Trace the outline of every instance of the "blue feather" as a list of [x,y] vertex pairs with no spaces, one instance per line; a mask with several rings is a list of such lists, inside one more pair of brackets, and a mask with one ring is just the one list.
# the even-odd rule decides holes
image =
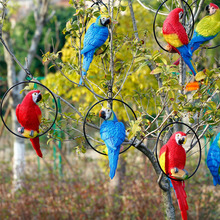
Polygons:
[[115,176],[115,172],[116,172],[119,154],[120,150],[120,146],[123,142],[125,138],[125,127],[123,123],[118,121],[113,111],[114,116],[113,119],[114,120],[105,120],[102,124],[100,128],[100,132],[101,138],[105,143],[107,147],[108,151],[109,165],[110,169],[110,173],[109,175],[111,179]]
[[197,72],[194,67],[192,63],[192,52],[189,46],[189,43],[188,45],[184,45],[180,47],[177,48],[181,55],[184,61],[188,66],[195,76]]
[[201,35],[195,31],[194,32],[192,39],[189,43],[189,45],[192,51],[192,53],[200,47],[201,45],[214,38],[218,35],[217,34],[213,36],[205,37]]
[[220,186],[220,133],[218,133],[218,135],[216,137],[209,150],[207,158],[207,165],[213,177],[213,184],[216,186],[218,183]]
[[[108,37],[108,29],[107,27],[98,25],[99,19],[100,21],[100,16],[99,16],[96,21],[95,23],[91,24],[86,33],[84,37],[84,43],[83,41],[84,47],[81,51],[81,55],[82,53],[84,55],[83,62],[83,70],[82,75],[85,76],[93,59],[93,57],[95,50],[102,46],[104,44]],[[82,80],[81,78],[79,84],[82,84]]]

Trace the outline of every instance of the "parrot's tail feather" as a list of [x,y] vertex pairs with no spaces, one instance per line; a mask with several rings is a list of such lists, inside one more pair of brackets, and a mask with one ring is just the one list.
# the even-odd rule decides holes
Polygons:
[[[91,63],[93,59],[93,57],[95,50],[92,50],[84,54],[83,63],[83,68],[82,75],[84,76],[86,75]],[[81,77],[79,84],[81,85],[82,83],[82,79]]]
[[[82,76],[85,76],[87,72],[82,71]],[[82,81],[83,81],[81,76],[79,83],[81,85],[82,85]]]
[[184,181],[179,181],[171,180],[172,184],[174,188],[178,203],[181,213],[182,217],[183,220],[187,220],[187,215],[188,205],[186,200],[187,196],[184,189],[185,188],[185,184]]
[[39,137],[37,137],[29,140],[31,141],[33,147],[35,150],[38,156],[42,158],[43,156],[42,152],[41,151],[39,141]]
[[185,62],[188,66],[192,72],[194,76],[198,73],[198,72],[193,62],[191,61],[193,60],[188,59],[184,59]]
[[178,66],[180,62],[180,58],[173,63],[173,64],[177,66]]
[[115,175],[115,174],[117,167],[119,155],[120,147],[117,147],[117,150],[112,150],[114,151],[110,150],[108,151],[109,163],[110,171],[109,175],[112,180],[113,178]]

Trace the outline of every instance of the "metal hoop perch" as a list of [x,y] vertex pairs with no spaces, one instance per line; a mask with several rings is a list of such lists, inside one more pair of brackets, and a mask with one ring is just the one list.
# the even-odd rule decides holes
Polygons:
[[183,180],[175,179],[166,174],[161,167],[158,157],[157,150],[158,143],[161,135],[164,130],[169,126],[175,124],[179,124],[183,125],[187,127],[192,131],[196,138],[199,145],[199,159],[196,169],[194,171],[187,179],[191,178],[197,171],[199,167],[201,160],[201,144],[197,135],[195,131],[188,125],[182,122],[181,122],[175,121],[177,122],[172,122],[168,124],[162,129],[157,138],[156,145],[156,158],[159,166],[163,174],[167,176],[169,178],[173,180],[180,181],[181,181]]
[[15,87],[21,84],[25,84],[30,83],[37,84],[43,87],[44,88],[52,95],[54,102],[56,110],[55,113],[55,117],[52,123],[48,129],[42,133],[37,136],[39,137],[47,133],[53,126],[54,125],[57,118],[58,112],[58,107],[56,99],[53,93],[52,92],[52,91],[42,84],[41,83],[28,80],[29,81],[24,81],[17,83],[7,90],[5,94],[3,95],[0,107],[0,115],[3,123],[6,128],[13,134],[18,137],[22,138],[29,139],[29,138],[23,136],[16,133],[9,128],[4,120],[3,113],[3,104],[4,100],[9,92]]
[[[90,107],[84,119],[83,126],[83,130],[84,136],[86,140],[90,147],[98,153],[102,155],[108,156],[106,155],[108,154],[101,152],[94,147],[93,146],[89,141],[86,133],[86,126],[87,118],[92,109],[97,105],[103,102],[107,102],[111,101],[109,102],[117,101],[123,104],[124,105],[126,105],[131,111],[136,121],[137,119],[137,117],[134,111],[133,110],[128,104],[121,100],[117,99],[113,99],[109,98],[111,99],[104,99],[95,103],[95,104]],[[118,154],[121,154],[128,150],[134,143],[136,139],[136,136],[135,136],[131,144],[125,149]]]
[[[159,42],[156,35],[155,26],[157,16],[160,9],[168,0],[165,0],[165,1],[161,3],[156,12],[153,23],[153,32],[155,40],[161,49],[162,49],[167,52],[170,52],[164,48]],[[191,8],[189,4],[184,0],[182,0],[187,6],[189,8],[192,18],[192,26],[191,30],[194,30],[194,16]],[[189,38],[190,41],[193,35],[193,31],[191,31]]]

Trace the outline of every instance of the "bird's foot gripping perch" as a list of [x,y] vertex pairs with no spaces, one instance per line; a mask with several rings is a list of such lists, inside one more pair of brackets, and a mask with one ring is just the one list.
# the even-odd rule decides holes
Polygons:
[[184,169],[179,169],[175,167],[172,169],[171,168],[171,173],[172,177],[176,178],[177,179],[184,180],[188,178],[188,171],[187,171]]
[[22,134],[22,136],[29,138],[33,138],[37,137],[38,133],[37,131],[32,130],[28,130],[23,127],[19,127],[18,130],[18,132]]

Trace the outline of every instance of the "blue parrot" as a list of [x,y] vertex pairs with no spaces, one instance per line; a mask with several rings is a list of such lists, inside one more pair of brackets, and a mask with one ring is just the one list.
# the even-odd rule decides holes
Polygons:
[[196,50],[204,43],[216,37],[220,31],[220,11],[218,6],[212,3],[210,3],[206,8],[207,12],[208,10],[209,15],[205,16],[204,18],[200,20],[196,27],[194,32],[193,37],[190,42],[189,45],[192,51],[192,53]]
[[[86,33],[84,37],[84,43],[83,41],[84,47],[81,51],[81,55],[82,53],[84,56],[83,62],[83,66],[82,75],[85,76],[93,59],[93,56],[96,50],[104,44],[107,39],[109,34],[108,31],[107,25],[111,23],[111,21],[110,17],[106,17],[105,15],[100,15],[96,20],[96,22],[91,24]],[[82,83],[82,79],[81,77],[79,84],[81,85]]]
[[207,165],[213,177],[213,183],[215,187],[218,183],[220,186],[220,132],[219,132],[216,137],[209,150],[207,158]]
[[125,138],[125,127],[123,123],[122,122],[118,122],[117,118],[114,112],[109,108],[102,108],[100,112],[99,113],[99,117],[103,118],[105,120],[102,124],[100,128],[100,132],[101,138],[105,143],[107,147],[108,151],[108,154],[110,171],[109,175],[112,180],[115,175],[120,150],[120,146],[123,142]]

